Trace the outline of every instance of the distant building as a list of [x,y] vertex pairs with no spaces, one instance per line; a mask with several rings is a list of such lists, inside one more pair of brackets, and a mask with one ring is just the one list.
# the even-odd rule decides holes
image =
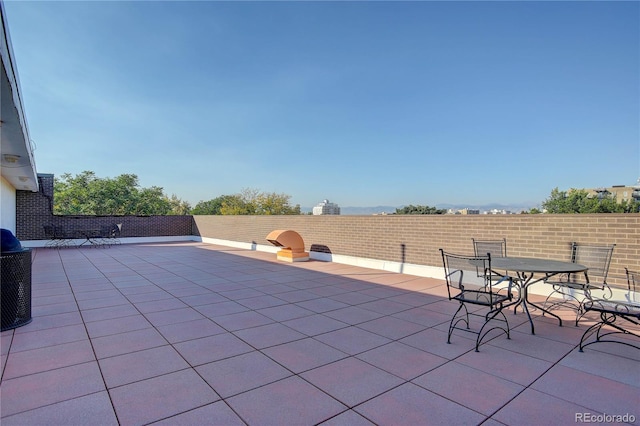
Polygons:
[[448,209],[447,214],[464,215],[478,215],[480,214],[480,210],[476,209],[472,209],[466,208],[465,209],[461,209],[457,210],[453,209]]
[[465,209],[459,210],[459,214],[464,215],[478,215],[480,214],[480,210],[476,209],[472,209],[466,208]]
[[313,215],[340,215],[340,208],[336,203],[332,203],[325,199],[312,209]]
[[493,209],[491,210],[486,212],[485,214],[491,214],[495,215],[502,214],[513,214],[512,211],[508,210]]
[[638,183],[636,186],[614,185],[610,187],[603,187],[590,189],[586,189],[589,198],[596,198],[601,199],[610,198],[619,203],[626,201],[626,202],[635,201],[640,201],[640,179],[638,179]]

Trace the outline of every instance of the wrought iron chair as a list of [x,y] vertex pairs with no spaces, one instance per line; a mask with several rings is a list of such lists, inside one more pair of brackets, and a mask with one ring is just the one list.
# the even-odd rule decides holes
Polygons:
[[112,242],[112,244],[121,244],[121,242],[119,239],[122,229],[122,223],[118,223],[120,224],[114,224],[111,229],[110,234],[109,236]]
[[[625,268],[627,279],[627,288],[623,290],[624,298],[622,296],[620,291],[614,291],[611,299],[604,299],[590,298],[584,304],[584,308],[586,312],[592,311],[600,313],[600,320],[587,329],[581,338],[579,350],[583,352],[584,347],[597,343],[603,342],[618,343],[640,349],[640,345],[632,343],[633,337],[640,339],[640,333],[629,330],[624,326],[628,323],[633,324],[632,327],[640,326],[640,296],[637,292],[636,284],[640,277],[639,273]],[[590,342],[584,343],[595,333],[596,339]],[[624,336],[624,339],[612,339],[613,335]],[[618,318],[625,322],[620,323],[615,323]],[[604,331],[603,326],[608,326]]]
[[58,248],[68,246],[72,244],[73,240],[71,236],[66,232],[64,228],[60,226],[50,225],[43,225],[45,236],[49,241],[45,242],[45,247],[51,247]]
[[[613,293],[606,280],[615,244],[609,245],[600,245],[580,244],[573,242],[571,250],[571,262],[587,266],[588,270],[579,274],[566,274],[558,280],[548,280],[544,282],[552,285],[553,290],[547,297],[543,307],[548,310],[564,307],[574,310],[576,314],[575,326],[585,313],[584,302],[591,297],[591,291],[602,291],[602,299],[609,299]],[[559,300],[551,299],[559,296]]]
[[60,242],[57,247],[66,247],[71,245],[75,245],[74,240],[74,236],[69,232],[62,226],[54,226],[54,235]]
[[[501,257],[507,257],[507,243],[505,238],[498,240],[479,240],[472,238],[475,256],[482,256],[488,254],[490,254],[492,258]],[[499,280],[504,277],[509,275],[509,271],[503,271],[504,273],[497,272],[492,270],[483,270],[478,266],[477,271],[478,277],[486,277],[487,275],[491,275],[493,280]],[[519,291],[519,278],[512,276],[512,283],[517,286]]]
[[[475,256],[482,256],[488,253],[494,258],[499,257],[506,257],[506,239],[496,240],[477,240],[472,237],[472,241],[474,248],[474,252]],[[494,271],[483,270],[478,267],[477,269],[479,277],[485,277],[488,273],[498,277],[499,278],[505,275],[498,274]]]
[[55,233],[54,226],[52,225],[43,225],[43,226],[45,237],[48,241],[45,243],[45,247],[58,247],[60,242]]
[[112,224],[110,225],[102,226],[99,235],[99,244],[106,247],[109,247],[114,244],[120,244],[120,240],[118,238],[121,232],[122,224]]
[[625,295],[626,300],[631,303],[640,304],[640,294],[637,293],[637,289],[636,284],[640,284],[640,272],[630,270],[625,267],[625,271],[627,279],[627,285],[628,291]]
[[[505,276],[494,282],[494,276],[490,274],[479,277],[475,268],[491,271],[491,256],[488,252],[485,256],[471,256],[448,253],[440,249],[443,261],[449,300],[455,300],[459,302],[459,306],[452,319],[449,326],[447,343],[451,343],[451,336],[454,330],[460,330],[477,334],[475,350],[477,352],[484,337],[493,330],[502,330],[510,339],[510,328],[506,317],[502,311],[505,307],[509,306],[513,300],[511,289],[513,283],[511,277]],[[483,323],[478,331],[472,330],[470,326],[470,316],[482,318]],[[486,314],[480,314],[476,312],[468,312],[467,304],[482,306],[489,309]],[[494,286],[503,282],[508,282],[507,294],[499,294]],[[464,327],[460,327],[460,323],[464,323]],[[494,326],[492,321],[498,321]]]

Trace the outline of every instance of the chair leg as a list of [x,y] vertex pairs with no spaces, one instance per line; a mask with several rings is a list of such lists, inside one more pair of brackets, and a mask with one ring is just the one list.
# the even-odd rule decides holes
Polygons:
[[[490,332],[495,329],[499,329],[505,332],[507,336],[507,339],[510,339],[510,328],[506,317],[502,311],[502,306],[501,308],[494,310],[488,312],[485,316],[486,321],[485,322],[478,333],[478,336],[476,340],[476,346],[475,351],[479,353],[479,346],[483,338]],[[498,321],[503,321],[506,325],[506,329],[499,326],[495,326],[483,332],[483,331],[490,321],[494,320],[499,315],[501,315],[503,319],[498,319]]]
[[[460,321],[463,321],[466,325],[467,330],[470,328],[469,321],[469,316],[468,311],[464,303],[460,302],[460,304],[457,310],[453,316],[449,327],[447,343],[451,344],[450,339],[453,331],[457,326]],[[464,308],[465,315],[461,318],[457,318],[458,314]]]
[[[605,340],[604,337],[610,335],[619,334],[636,337],[640,339],[640,335],[630,331],[615,323],[616,319],[620,317],[621,318],[636,325],[640,325],[639,323],[623,315],[618,315],[601,311],[600,314],[601,320],[587,329],[580,340],[579,351],[583,352],[584,347],[597,343],[602,342],[616,343],[621,344],[635,348],[640,350],[640,347],[630,343],[618,340]],[[615,329],[617,331],[610,331],[602,332],[605,325],[607,325]],[[595,333],[597,338],[593,341],[588,343],[583,343]]]
[[598,341],[599,330],[605,325],[605,323],[601,321],[594,324],[587,329],[582,335],[579,347],[579,351],[583,353],[583,349],[586,345],[584,343],[593,333],[597,333],[596,337],[596,341]]
[[[583,307],[586,297],[584,293],[587,290],[582,290],[583,294],[582,300],[575,295],[569,292],[563,291],[563,287],[558,287],[554,285],[553,290],[547,297],[542,305],[543,311],[543,315],[546,314],[544,310],[551,311],[563,307],[570,309],[576,312],[575,326],[577,327],[580,319],[584,316],[585,312]],[[557,293],[563,298],[558,301],[551,301],[550,298]]]

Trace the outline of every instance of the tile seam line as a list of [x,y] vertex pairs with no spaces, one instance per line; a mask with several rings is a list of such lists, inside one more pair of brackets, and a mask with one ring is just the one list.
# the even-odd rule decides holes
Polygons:
[[[562,400],[562,401],[582,406],[583,405],[573,402],[569,401],[564,398],[552,395],[546,393],[532,388],[532,386],[542,378],[552,369],[558,365],[560,365],[560,362],[567,357],[577,349],[579,345],[577,343],[573,348],[556,361],[551,363],[551,365],[539,375],[530,383],[526,386],[512,398],[510,399],[504,404],[495,410],[487,419],[493,419],[494,414],[495,415],[518,397],[527,390],[531,389]],[[591,409],[588,407],[583,407],[586,409]]]
[[[136,310],[150,323],[152,327],[156,332],[160,334],[160,335],[166,342],[184,361],[188,367],[187,367],[178,371],[183,371],[190,370],[194,372],[215,394],[220,398],[218,401],[224,400],[215,390],[200,374],[196,369],[196,367],[191,364],[174,346],[171,342],[169,342],[166,338],[151,321],[147,318],[145,314],[141,312],[133,302],[129,301],[129,299],[122,293],[120,289],[118,289],[118,292],[123,295]],[[108,393],[111,406],[118,422],[118,424],[123,424],[118,417],[117,411],[115,407],[114,402],[107,386],[100,364],[97,360],[97,356],[94,349],[92,343],[92,348],[94,351],[94,356],[96,356],[96,361],[98,365],[105,387],[105,389]],[[247,423],[237,412],[225,402],[225,403],[246,425]],[[133,271],[128,265],[124,264],[117,259],[112,256],[110,257],[120,264]],[[85,254],[85,256],[90,263],[95,266],[95,265]],[[194,407],[193,409],[200,408],[210,404],[205,404],[198,407]],[[160,377],[164,375],[170,374],[172,373],[166,373],[153,377]],[[170,273],[172,273],[165,268],[159,267],[165,271]],[[157,422],[163,419],[156,419],[150,423]],[[144,260],[139,256],[135,256],[139,259],[148,262],[148,260]],[[101,272],[110,283],[111,280]],[[216,323],[213,320],[209,319],[211,321],[220,326],[220,325]],[[144,278],[144,277],[134,270],[136,273]],[[176,296],[170,295],[174,298],[178,299]],[[167,290],[161,289],[165,292]],[[193,309],[189,304],[188,306]],[[192,411],[188,410],[184,412]],[[135,352],[140,352],[139,350]],[[213,403],[217,402],[215,400]],[[182,414],[181,412],[177,414]],[[197,285],[199,284],[193,283]],[[227,332],[229,331],[225,329]],[[137,381],[139,382],[143,380]],[[166,292],[169,294],[171,293]],[[74,296],[75,299],[75,293]],[[190,280],[185,280],[188,281]],[[86,324],[85,327],[86,329]]]
[[[91,347],[96,365],[97,365],[104,388],[104,390],[108,396],[110,405],[114,415],[119,425],[121,424],[118,414],[115,408],[114,402],[108,388],[104,374],[100,365],[96,351],[88,330],[85,320],[77,300],[76,295],[70,280],[68,278],[67,270],[61,255],[60,257],[60,261],[69,283],[69,285],[82,320],[82,324],[85,330],[86,335]],[[81,252],[84,257],[92,266],[96,267],[105,278],[108,279],[100,269],[86,256],[84,252]],[[122,294],[119,289],[118,288],[118,293]]]

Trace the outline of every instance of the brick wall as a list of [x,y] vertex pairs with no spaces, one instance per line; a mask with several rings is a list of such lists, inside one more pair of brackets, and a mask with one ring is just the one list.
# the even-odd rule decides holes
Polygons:
[[176,236],[193,235],[224,240],[268,245],[265,236],[274,229],[291,229],[300,233],[305,241],[307,250],[350,256],[429,266],[441,266],[441,260],[438,249],[462,253],[472,253],[471,238],[484,239],[507,238],[508,255],[569,260],[571,242],[606,244],[616,243],[610,273],[613,282],[621,282],[625,266],[640,271],[640,214],[517,215],[444,215],[316,216],[311,215],[289,216],[153,216],[146,217],[130,216],[103,217],[91,216],[54,216],[51,211],[53,196],[53,175],[39,175],[41,189],[39,193],[17,191],[16,201],[17,209],[17,237],[22,240],[34,240],[45,239],[43,225],[50,224],[63,226],[66,230],[95,229],[115,223],[123,223],[122,237]]
[[610,271],[612,280],[619,282],[624,274],[624,267],[640,270],[640,214],[609,214],[541,215],[420,215],[351,216],[194,216],[196,232],[200,236],[248,243],[269,244],[264,237],[274,229],[291,229],[300,233],[305,242],[307,250],[330,252],[336,254],[439,267],[442,263],[438,248],[461,253],[473,252],[471,238],[484,239],[507,238],[508,255],[535,257],[570,261],[570,242],[575,241],[583,243],[616,244]]
[[[51,223],[53,202],[53,195],[54,175],[50,174],[38,174],[39,187],[39,192],[36,193],[28,191],[16,190],[16,235],[19,240],[44,239],[44,233],[42,225]],[[37,238],[33,237],[40,236]]]
[[122,225],[121,237],[185,236],[193,234],[193,220],[191,216],[73,216],[52,215],[54,175],[50,174],[38,174],[40,192],[16,191],[16,237],[21,240],[41,240],[46,239],[43,226],[48,225],[60,226],[70,233],[80,230],[97,229],[117,223]]

